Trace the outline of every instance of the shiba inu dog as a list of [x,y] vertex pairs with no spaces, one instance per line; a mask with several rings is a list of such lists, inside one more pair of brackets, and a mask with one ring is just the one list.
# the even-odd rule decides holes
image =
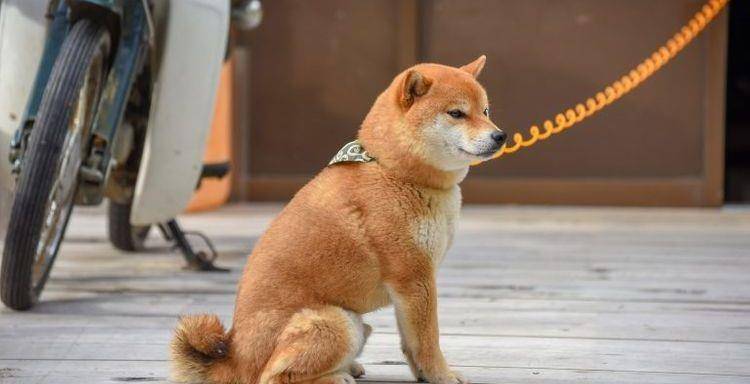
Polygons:
[[468,383],[461,375],[450,369],[440,348],[437,315],[436,271],[451,244],[461,204],[460,184],[472,162],[489,158],[501,148],[507,136],[490,120],[487,94],[476,79],[485,64],[485,55],[459,68],[435,64],[420,64],[401,72],[378,98],[359,129],[359,144],[367,151],[366,161],[336,163],[326,168],[298,192],[261,237],[250,256],[239,285],[232,327],[227,333],[216,315],[190,315],[181,318],[172,343],[173,376],[177,381],[219,383],[354,383],[354,378],[365,373],[356,360],[371,330],[362,320],[361,315],[391,304],[395,305],[403,352],[415,378],[433,383]]

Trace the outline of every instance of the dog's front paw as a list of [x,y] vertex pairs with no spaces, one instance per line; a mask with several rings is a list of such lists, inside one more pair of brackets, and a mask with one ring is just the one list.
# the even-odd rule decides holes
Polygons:
[[460,372],[456,371],[452,371],[452,373],[456,380],[461,384],[470,384],[470,381]]
[[437,376],[428,380],[431,384],[470,384],[470,381],[465,378],[460,372],[454,371],[449,371],[445,373]]
[[365,370],[363,366],[359,363],[355,361],[354,361],[350,364],[349,368],[349,372],[354,378],[358,378],[364,375],[365,374]]

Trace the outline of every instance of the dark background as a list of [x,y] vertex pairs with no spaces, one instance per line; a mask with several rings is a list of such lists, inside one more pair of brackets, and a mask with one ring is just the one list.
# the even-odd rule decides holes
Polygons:
[[746,1],[732,2],[729,27],[729,43],[726,116],[727,120],[726,129],[726,200],[730,202],[745,202],[750,201],[750,4]]
[[[698,0],[578,0],[478,1],[443,0],[315,1],[282,0],[264,2],[264,21],[258,29],[234,37],[241,52],[237,55],[235,157],[238,170],[234,192],[236,198],[254,200],[285,200],[323,166],[340,145],[352,139],[375,97],[396,74],[416,62],[429,61],[459,66],[485,53],[489,61],[480,79],[490,95],[494,120],[510,133],[521,131],[581,102],[631,69],[675,33],[705,2]],[[747,50],[731,48],[729,86],[726,91],[727,17],[723,14],[669,65],[636,90],[597,115],[542,144],[473,169],[463,186],[466,202],[652,205],[718,205],[724,202],[724,93],[734,100],[734,87],[742,89],[741,70],[731,71],[739,50],[747,61]],[[742,147],[740,114],[747,121],[747,107],[728,102],[727,197],[742,198],[733,192],[744,171],[739,170]],[[741,5],[733,13],[733,35],[737,33],[736,18],[748,18]]]

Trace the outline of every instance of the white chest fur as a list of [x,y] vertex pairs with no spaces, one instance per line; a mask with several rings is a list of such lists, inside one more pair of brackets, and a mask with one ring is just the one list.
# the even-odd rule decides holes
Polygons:
[[438,267],[441,263],[452,242],[461,206],[461,192],[457,185],[448,191],[439,191],[431,190],[422,192],[426,209],[424,214],[417,218],[414,227],[414,235],[416,244],[432,259],[435,266]]

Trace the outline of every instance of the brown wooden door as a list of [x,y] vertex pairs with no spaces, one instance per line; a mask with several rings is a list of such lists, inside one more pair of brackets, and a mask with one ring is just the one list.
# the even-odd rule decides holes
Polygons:
[[[265,20],[260,29],[240,38],[240,42],[250,47],[251,59],[246,62],[248,96],[246,107],[237,106],[245,118],[240,196],[257,201],[286,199],[325,164],[341,144],[351,139],[376,95],[385,88],[395,74],[416,61],[432,61],[458,66],[486,53],[489,61],[480,79],[490,94],[494,119],[508,132],[522,131],[589,97],[649,55],[701,7],[703,1],[601,0],[508,0],[356,1],[284,1],[265,2]],[[722,203],[723,143],[723,95],[726,18],[722,16],[672,63],[637,90],[594,117],[542,144],[473,169],[463,186],[466,202],[658,205],[716,205]]]

